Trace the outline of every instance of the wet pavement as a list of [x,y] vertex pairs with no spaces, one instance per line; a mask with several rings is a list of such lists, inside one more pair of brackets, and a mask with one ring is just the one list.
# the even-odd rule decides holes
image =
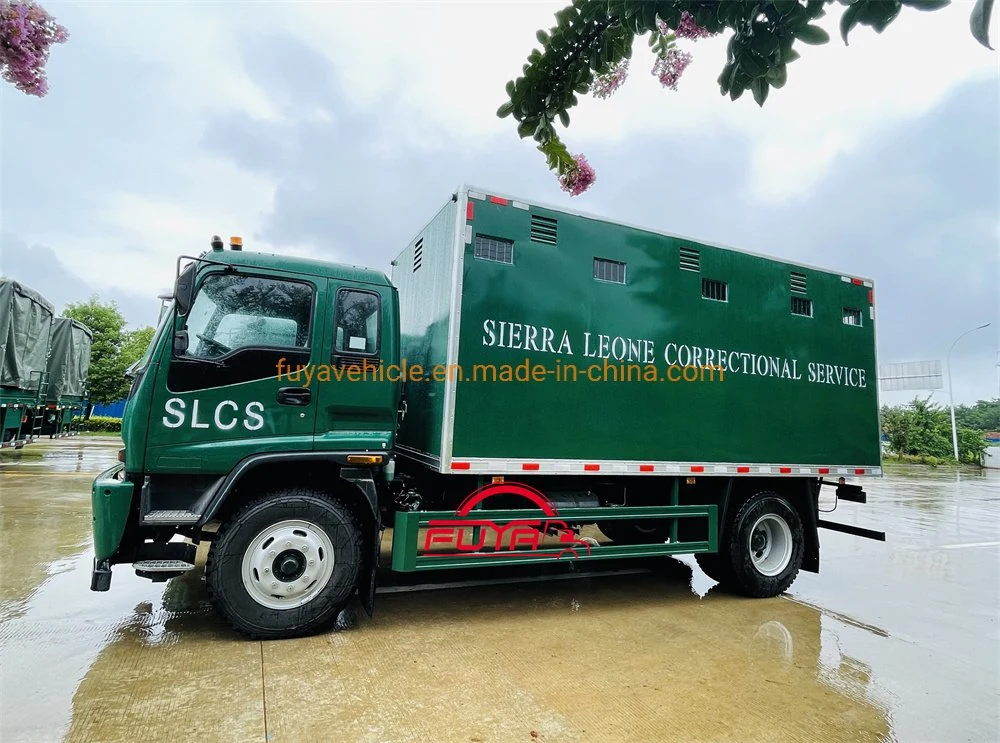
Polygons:
[[162,585],[137,578],[127,566],[116,566],[110,593],[89,592],[90,546],[89,484],[95,474],[113,463],[117,441],[83,438],[39,442],[0,459],[0,741],[260,740],[405,741],[689,741],[804,740],[997,741],[1000,737],[1000,472],[890,467],[884,479],[865,482],[869,504],[841,503],[829,519],[888,531],[887,544],[823,530],[821,574],[801,573],[787,597],[753,601],[724,594],[688,558],[659,560],[650,570],[537,582],[415,591],[393,588],[379,596],[374,620],[361,614],[353,628],[306,639],[262,643],[246,641],[225,627],[209,606],[200,569]]

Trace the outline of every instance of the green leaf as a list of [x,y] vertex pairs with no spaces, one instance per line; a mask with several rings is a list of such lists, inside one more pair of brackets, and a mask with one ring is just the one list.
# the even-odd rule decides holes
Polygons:
[[570,119],[567,111],[561,110],[558,115],[561,123],[564,127],[568,128],[570,124]]
[[543,30],[538,30],[536,33],[536,37],[540,44],[546,45],[549,39],[549,35]]
[[848,44],[848,33],[859,23],[861,6],[858,4],[851,4],[843,14],[840,21],[840,30],[842,38],[846,47]]
[[994,0],[977,0],[976,4],[973,9],[970,19],[970,26],[973,37],[983,45],[989,49],[993,49],[989,42],[989,30]]
[[499,107],[496,113],[499,118],[505,118],[513,112],[514,106],[512,102],[508,101]]
[[902,4],[920,11],[934,11],[945,7],[951,4],[951,0],[902,0]]
[[769,89],[768,81],[761,77],[757,77],[751,84],[751,88],[754,98],[758,105],[762,107],[768,95]]
[[515,95],[516,86],[514,81],[511,80],[506,83],[505,89],[508,95],[512,97]]
[[830,38],[828,33],[821,27],[814,25],[806,25],[794,32],[795,37],[804,43],[814,45],[820,45],[828,42]]
[[773,4],[781,16],[785,16],[792,12],[794,12],[799,6],[798,0],[773,0]]
[[901,9],[901,3],[897,1],[895,2],[883,2],[876,5],[881,13],[872,19],[872,25],[877,33],[882,33],[897,16]]
[[783,87],[787,80],[787,70],[785,64],[780,64],[770,69],[766,74],[766,78],[772,87],[779,89]]
[[796,50],[792,49],[785,55],[783,55],[783,63],[787,64],[800,58],[801,56]]

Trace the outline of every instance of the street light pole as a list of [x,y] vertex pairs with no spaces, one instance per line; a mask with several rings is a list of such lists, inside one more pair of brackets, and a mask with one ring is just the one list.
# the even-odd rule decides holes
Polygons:
[[950,363],[950,359],[952,351],[957,343],[965,336],[980,329],[988,327],[991,323],[988,322],[963,333],[953,342],[948,352],[947,361],[948,378],[949,386],[950,410],[954,457],[958,462],[959,456],[957,437],[957,431],[955,419],[954,404],[952,388],[952,375]]

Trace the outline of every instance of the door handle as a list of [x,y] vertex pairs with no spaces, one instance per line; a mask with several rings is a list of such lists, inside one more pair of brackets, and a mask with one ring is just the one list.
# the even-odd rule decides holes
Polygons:
[[283,387],[278,390],[277,395],[277,402],[281,404],[299,406],[303,406],[308,405],[311,400],[311,389],[302,387]]

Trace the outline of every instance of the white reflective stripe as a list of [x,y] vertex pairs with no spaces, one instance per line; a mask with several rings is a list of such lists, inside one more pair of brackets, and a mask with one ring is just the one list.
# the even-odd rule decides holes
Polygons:
[[841,280],[844,282],[851,283],[852,281],[851,277],[841,276]]
[[472,224],[467,224],[465,230],[465,244],[472,244]]
[[517,201],[512,201],[511,204],[514,207],[520,209],[527,210],[529,209],[529,205],[525,203]]
[[485,194],[477,192],[469,191],[468,193],[468,197],[480,200],[485,200],[486,197]]
[[864,286],[869,288],[873,288],[873,283],[869,281],[864,281],[863,284]]
[[874,320],[874,307],[872,306],[870,306],[870,319]]
[[[719,465],[681,462],[613,460],[557,460],[468,458],[456,457],[451,462],[467,464],[468,468],[446,470],[455,473],[470,472],[531,475],[548,474],[591,474],[598,475],[612,473],[618,474],[659,475],[668,474],[694,476],[705,475],[735,475],[744,477],[759,475],[794,475],[819,476],[837,474],[856,476],[856,470],[867,476],[881,476],[881,467],[834,467],[814,465],[758,465],[723,463]],[[692,467],[703,468],[702,471],[692,471]],[[529,470],[524,468],[525,464],[532,466]],[[598,469],[586,469],[595,465]],[[782,469],[792,471],[782,473]]]

